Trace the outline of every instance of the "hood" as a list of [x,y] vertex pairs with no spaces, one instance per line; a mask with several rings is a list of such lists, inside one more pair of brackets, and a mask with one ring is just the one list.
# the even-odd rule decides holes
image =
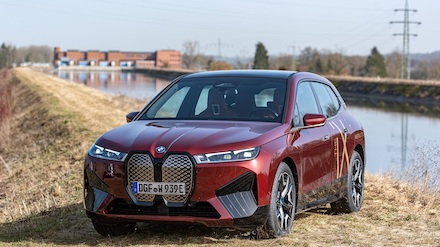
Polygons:
[[176,121],[164,120],[160,121],[135,121],[109,131],[100,137],[95,144],[118,151],[128,153],[134,151],[147,151],[151,153],[154,158],[162,158],[164,153],[160,154],[155,151],[157,147],[161,146],[165,147],[166,152],[186,152],[192,154],[200,154],[242,149],[259,146],[285,134],[289,127],[291,127],[278,123],[258,122],[206,121]]

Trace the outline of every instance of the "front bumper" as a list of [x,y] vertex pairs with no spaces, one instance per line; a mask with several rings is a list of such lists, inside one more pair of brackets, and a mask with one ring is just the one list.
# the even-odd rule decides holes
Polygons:
[[84,206],[89,217],[94,220],[111,223],[133,221],[158,222],[176,222],[201,224],[212,227],[235,227],[246,228],[264,224],[267,218],[268,206],[270,193],[268,186],[269,162],[264,154],[260,154],[259,158],[249,161],[196,165],[195,170],[194,187],[187,199],[184,203],[176,204],[170,204],[161,196],[156,196],[148,203],[138,202],[130,192],[130,188],[127,178],[127,169],[125,163],[113,161],[109,161],[87,156],[85,161],[84,190]]

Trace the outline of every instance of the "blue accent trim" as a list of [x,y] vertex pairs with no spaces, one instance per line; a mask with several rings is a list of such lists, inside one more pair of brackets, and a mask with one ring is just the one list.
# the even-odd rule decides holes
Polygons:
[[257,205],[254,197],[251,191],[245,191],[241,192],[238,192],[218,197],[219,200],[226,209],[231,216],[235,219],[239,218],[243,218],[252,216],[256,211],[258,209],[258,205]]
[[137,194],[138,192],[138,182],[133,182],[133,190],[134,194]]
[[106,198],[108,194],[108,193],[96,188],[93,188],[94,197],[93,208],[93,212],[96,212]]

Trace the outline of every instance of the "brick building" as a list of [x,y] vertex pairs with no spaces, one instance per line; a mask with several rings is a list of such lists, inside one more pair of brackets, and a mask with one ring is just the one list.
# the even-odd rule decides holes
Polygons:
[[132,52],[110,51],[105,52],[96,50],[83,51],[73,50],[61,51],[61,47],[54,47],[54,64],[56,67],[61,66],[89,66],[112,67],[118,67],[116,66],[125,67],[150,68],[166,68],[181,69],[181,55],[180,51],[174,50],[160,50],[153,52]]

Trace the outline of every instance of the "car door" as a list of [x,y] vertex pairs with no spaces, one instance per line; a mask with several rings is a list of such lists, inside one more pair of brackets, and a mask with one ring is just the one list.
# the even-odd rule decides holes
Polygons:
[[[314,197],[318,199],[319,188],[331,181],[332,163],[332,157],[333,153],[331,149],[330,134],[329,129],[327,125],[317,127],[300,129],[294,141],[294,145],[300,148],[301,152],[300,157],[300,173],[301,192],[306,193],[307,197]],[[299,127],[304,125],[303,119],[306,114],[322,114],[314,93],[310,82],[300,82],[298,86],[294,111],[294,127]]]
[[333,154],[331,158],[332,162],[332,180],[342,177],[344,171],[345,175],[347,172],[349,161],[349,156],[347,148],[347,138],[348,126],[343,122],[345,122],[340,113],[340,103],[337,97],[333,91],[328,85],[322,83],[314,82],[313,81],[312,86],[318,99],[319,105],[323,113],[327,119],[327,123],[330,133],[331,144],[333,152]]

